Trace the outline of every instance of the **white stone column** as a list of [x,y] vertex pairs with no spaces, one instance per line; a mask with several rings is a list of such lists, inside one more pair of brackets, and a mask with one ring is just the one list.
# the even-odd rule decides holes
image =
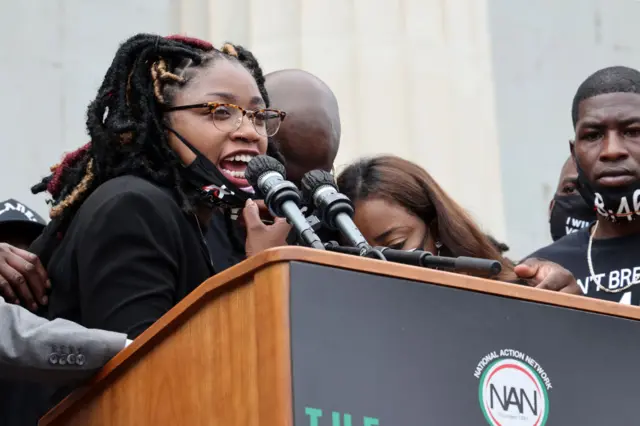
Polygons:
[[[337,168],[363,155],[391,153],[411,160],[426,168],[455,200],[470,211],[486,229],[499,238],[505,238],[505,226],[491,64],[491,51],[486,19],[487,0],[378,0],[235,0],[231,3],[220,0],[181,0],[185,3],[207,1],[209,39],[218,44],[226,40],[245,45],[256,54],[265,72],[286,68],[302,68],[319,76],[333,89],[339,101],[343,131],[340,151],[336,162]],[[191,33],[188,21],[183,18],[184,32]],[[199,22],[196,33],[204,26]]]

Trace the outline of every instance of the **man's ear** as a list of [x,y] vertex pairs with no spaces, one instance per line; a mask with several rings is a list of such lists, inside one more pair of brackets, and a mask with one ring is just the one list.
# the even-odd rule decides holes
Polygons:
[[553,209],[553,207],[555,203],[555,199],[552,199],[549,204],[548,215],[549,219],[551,218],[551,214]]
[[575,141],[574,139],[570,139],[569,142],[570,152],[573,157],[574,155]]

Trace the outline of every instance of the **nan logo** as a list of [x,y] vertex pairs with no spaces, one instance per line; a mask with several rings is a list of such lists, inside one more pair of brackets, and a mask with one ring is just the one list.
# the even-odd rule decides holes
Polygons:
[[504,349],[486,354],[478,364],[474,376],[479,379],[479,387],[478,392],[480,406],[487,422],[493,426],[544,426],[547,420],[549,412],[549,405],[548,390],[552,389],[551,383],[544,369],[532,358],[519,351],[511,349]]

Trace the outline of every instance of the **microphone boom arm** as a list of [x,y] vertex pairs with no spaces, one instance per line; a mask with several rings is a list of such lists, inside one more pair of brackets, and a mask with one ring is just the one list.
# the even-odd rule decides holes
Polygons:
[[[380,251],[387,260],[398,263],[435,269],[439,269],[448,270],[453,272],[466,273],[483,277],[488,278],[498,275],[502,269],[500,262],[494,260],[479,258],[474,258],[462,256],[458,257],[452,257],[434,256],[429,252],[418,250],[409,251],[392,249],[385,247],[374,247],[373,249]],[[360,255],[359,248],[340,246],[336,241],[331,241],[325,244],[325,248],[329,251],[353,255]]]

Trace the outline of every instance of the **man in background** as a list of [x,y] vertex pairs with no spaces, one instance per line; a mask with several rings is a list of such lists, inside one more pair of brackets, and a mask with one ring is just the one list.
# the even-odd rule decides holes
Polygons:
[[549,205],[549,220],[551,236],[554,242],[568,234],[578,231],[596,220],[595,208],[588,205],[578,191],[577,186],[578,173],[573,156],[569,156],[562,168],[555,194]]
[[303,70],[289,69],[274,72],[267,75],[265,85],[271,100],[272,107],[287,112],[287,116],[278,132],[273,138],[277,143],[286,161],[287,179],[298,185],[306,172],[318,169],[331,171],[339,148],[341,133],[341,126],[337,99],[329,87],[317,77]]
[[640,305],[640,167],[640,71],[631,68],[618,66],[602,69],[591,75],[579,86],[573,100],[572,116],[575,133],[575,139],[570,146],[577,170],[577,188],[586,204],[595,209],[596,219],[593,224],[571,233],[529,256],[531,258],[545,259],[563,266],[575,276],[582,291],[586,296],[627,304]]
[[27,249],[33,240],[38,237],[46,225],[46,221],[34,211],[30,209],[25,205],[14,199],[10,199],[0,202],[0,242],[4,242],[21,249]]

